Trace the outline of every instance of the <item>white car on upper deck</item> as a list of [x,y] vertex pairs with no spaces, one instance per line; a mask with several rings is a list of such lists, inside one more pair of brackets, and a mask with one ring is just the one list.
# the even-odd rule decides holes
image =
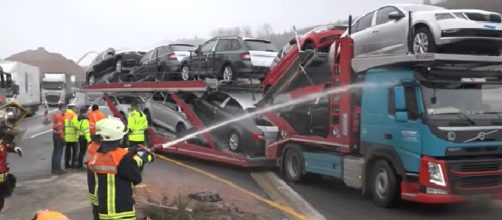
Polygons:
[[[480,53],[492,55],[500,55],[502,44],[502,19],[499,13],[481,10],[467,9],[450,10],[436,6],[416,4],[395,4],[382,7],[366,14],[358,19],[353,23],[351,36],[354,40],[355,55],[367,55],[385,53],[433,53],[437,52],[460,53]],[[412,30],[411,35],[408,30],[411,24]],[[344,35],[348,34],[348,30]]]

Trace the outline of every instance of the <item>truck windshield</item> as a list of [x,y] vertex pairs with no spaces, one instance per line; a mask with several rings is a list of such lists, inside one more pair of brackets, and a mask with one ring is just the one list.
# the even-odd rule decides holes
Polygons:
[[64,85],[62,82],[42,82],[42,89],[53,90],[59,90],[63,89]]
[[453,83],[447,82],[449,83],[426,83],[422,84],[422,88],[426,110],[429,115],[434,115],[455,114],[464,115],[485,114],[495,114],[502,113],[502,88],[502,84],[469,84],[453,82]]

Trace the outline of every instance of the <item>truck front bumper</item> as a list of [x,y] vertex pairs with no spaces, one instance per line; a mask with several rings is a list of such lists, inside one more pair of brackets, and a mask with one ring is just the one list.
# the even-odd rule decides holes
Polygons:
[[401,198],[404,200],[428,204],[443,204],[460,203],[472,201],[487,200],[502,200],[502,192],[489,194],[473,194],[467,195],[445,194],[430,194],[425,192],[421,192],[419,183],[404,182],[404,180],[401,184]]

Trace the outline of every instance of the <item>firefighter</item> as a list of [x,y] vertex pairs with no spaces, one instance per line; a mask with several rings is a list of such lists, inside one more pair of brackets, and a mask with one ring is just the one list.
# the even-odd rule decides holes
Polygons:
[[54,174],[63,174],[66,172],[61,169],[61,161],[64,148],[65,144],[64,131],[64,118],[65,106],[62,104],[58,104],[58,112],[55,113],[52,118],[53,140],[54,149],[53,150],[51,162],[51,172]]
[[106,118],[96,123],[96,134],[100,136],[100,143],[93,142],[89,145],[87,153],[88,155],[87,163],[88,169],[88,187],[93,208],[94,219],[135,219],[135,214],[133,194],[133,185],[139,184],[142,180],[140,168],[142,168],[145,163],[153,161],[154,155],[143,149],[138,149],[140,153],[130,152],[120,146],[123,138],[127,132],[125,126],[121,120],[112,118]]
[[90,130],[91,135],[94,135],[95,133],[95,124],[99,121],[105,118],[105,115],[99,110],[99,106],[95,104],[91,106],[93,107],[92,108],[88,118],[89,118]]
[[65,168],[67,169],[76,167],[77,152],[78,138],[78,120],[76,115],[74,111],[77,105],[71,103],[67,105],[67,109],[64,116],[65,129],[64,132],[65,141],[66,145],[65,150]]
[[9,172],[9,167],[7,161],[7,153],[17,153],[20,158],[22,155],[22,150],[20,147],[14,146],[13,142],[8,141],[4,138],[6,134],[5,133],[8,129],[9,126],[7,125],[5,112],[1,112],[0,117],[0,177],[0,212],[4,205],[5,198],[11,196],[16,184],[16,177]]
[[145,131],[148,127],[148,122],[145,114],[139,109],[138,108],[138,104],[136,101],[132,101],[131,106],[131,110],[128,115],[127,123],[129,131],[128,139],[130,146],[129,146],[133,152],[136,148],[137,150],[138,145],[143,145],[145,140]]
[[79,124],[79,130],[78,128],[79,133],[78,144],[79,148],[78,155],[78,162],[76,168],[81,169],[83,169],[84,165],[83,162],[85,154],[87,149],[88,143],[92,142],[91,141],[90,129],[89,120],[87,117],[88,108],[85,106],[80,109],[80,113],[78,118]]

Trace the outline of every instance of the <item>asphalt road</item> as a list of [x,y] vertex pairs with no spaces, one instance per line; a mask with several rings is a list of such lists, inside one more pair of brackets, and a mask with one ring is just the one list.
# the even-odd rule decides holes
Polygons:
[[431,220],[435,219],[448,220],[470,220],[474,219],[491,220],[502,219],[502,201],[495,201],[489,204],[436,205],[424,205],[408,202],[403,202],[400,208],[392,209],[386,209],[380,208],[374,205],[370,198],[363,198],[358,190],[349,189],[340,182],[335,180],[326,178],[317,183],[294,184],[290,183],[290,186],[306,199],[309,202],[322,214],[328,219],[333,220],[341,219],[360,220],[375,220],[379,219],[390,220],[421,220],[426,219]]

